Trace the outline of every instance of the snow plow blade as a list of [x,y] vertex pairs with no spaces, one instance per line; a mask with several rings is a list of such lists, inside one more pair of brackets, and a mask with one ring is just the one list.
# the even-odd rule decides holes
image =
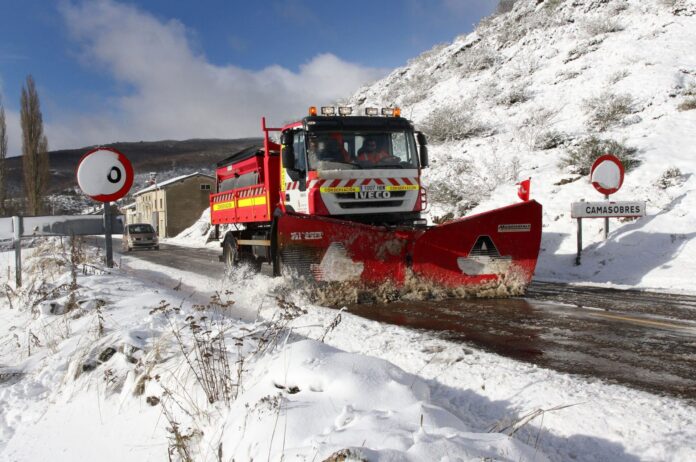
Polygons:
[[542,216],[542,206],[534,200],[512,205],[464,218],[431,228],[416,239],[413,251],[413,272],[421,277],[445,287],[471,287],[503,280],[508,284],[518,285],[523,288],[530,283],[536,266],[541,240]]
[[511,279],[523,288],[530,282],[535,268],[541,240],[541,205],[533,200],[486,212],[429,228],[406,227],[388,228],[329,218],[290,213],[280,216],[277,223],[279,260],[282,272],[316,281],[355,282],[368,287],[389,283],[402,287],[410,276],[447,288],[472,288]]

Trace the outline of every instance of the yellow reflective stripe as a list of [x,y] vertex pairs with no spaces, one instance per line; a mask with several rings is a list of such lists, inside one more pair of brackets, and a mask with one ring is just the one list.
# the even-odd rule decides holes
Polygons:
[[227,201],[229,202],[224,202],[218,203],[213,205],[213,210],[216,211],[230,209],[236,208],[235,207],[234,201]]
[[386,186],[386,191],[401,191],[414,190],[418,190],[420,186],[416,185],[393,185],[389,186]]
[[[320,190],[321,193],[342,193],[361,192],[361,188],[358,186],[354,186],[350,187],[321,187]],[[416,190],[420,189],[418,185],[393,185],[389,186],[385,186],[384,190],[389,191],[401,191]],[[372,191],[378,191],[382,189],[369,189]]]
[[238,200],[237,207],[244,207],[253,206],[266,205],[267,201],[266,200],[266,195],[262,196],[258,196]]
[[341,193],[360,192],[360,187],[356,187],[355,186],[351,187],[321,187],[320,190],[321,193]]

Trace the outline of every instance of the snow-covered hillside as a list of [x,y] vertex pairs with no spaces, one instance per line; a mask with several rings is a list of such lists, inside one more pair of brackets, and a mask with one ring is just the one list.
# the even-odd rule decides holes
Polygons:
[[[431,216],[470,214],[517,201],[515,182],[532,177],[532,198],[544,205],[544,235],[537,279],[674,290],[696,291],[691,278],[696,270],[696,115],[696,5],[695,1],[638,0],[518,0],[510,12],[482,21],[474,32],[425,53],[378,82],[357,92],[347,102],[355,106],[396,105],[431,137],[431,167],[425,177],[432,205]],[[575,266],[576,224],[570,217],[570,203],[581,200],[598,201],[604,198],[590,186],[586,172],[595,154],[609,150],[623,155],[636,166],[628,172],[623,187],[611,200],[646,200],[648,216],[636,221],[611,219],[609,240],[602,242],[603,220],[583,220],[585,249],[581,266]]]

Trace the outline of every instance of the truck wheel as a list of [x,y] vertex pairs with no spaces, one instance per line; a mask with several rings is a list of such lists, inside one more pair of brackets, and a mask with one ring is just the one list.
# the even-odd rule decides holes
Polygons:
[[239,254],[237,248],[235,238],[226,239],[223,246],[223,260],[225,264],[227,270],[230,271],[234,268],[239,264]]

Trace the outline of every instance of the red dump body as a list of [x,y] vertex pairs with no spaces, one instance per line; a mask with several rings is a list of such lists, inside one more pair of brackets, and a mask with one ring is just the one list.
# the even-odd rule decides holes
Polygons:
[[[250,152],[220,162],[216,170],[217,186],[217,192],[210,195],[211,221],[213,225],[227,224],[261,223],[270,222],[275,208],[279,202],[280,186],[280,145],[269,140],[267,130],[264,123],[265,135],[263,149],[250,148]],[[234,181],[241,179],[245,181],[237,181],[237,186]]]

